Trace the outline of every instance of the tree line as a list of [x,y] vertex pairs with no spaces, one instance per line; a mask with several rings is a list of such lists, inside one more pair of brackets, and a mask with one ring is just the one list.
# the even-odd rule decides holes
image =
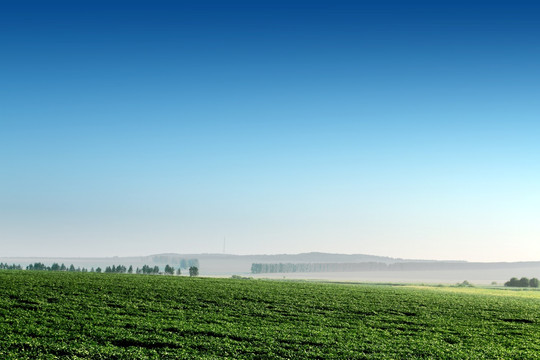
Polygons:
[[40,262],[36,262],[32,264],[30,264],[25,268],[26,270],[35,271],[59,271],[82,272],[88,272],[88,269],[84,268],[77,267],[77,268],[72,264],[68,267],[64,264],[53,263],[50,267]]
[[0,269],[5,270],[22,270],[22,266],[21,265],[11,264],[11,265],[7,263],[0,263]]
[[302,272],[321,272],[344,271],[378,270],[386,269],[386,264],[383,263],[368,262],[364,263],[253,263],[251,267],[251,271],[253,274],[268,273],[279,273]]
[[357,263],[253,263],[251,267],[251,272],[254,274],[267,273],[279,273],[302,272],[341,272],[364,271],[376,271],[399,270],[415,270],[419,267],[423,268],[424,264],[411,264],[401,263],[389,264],[378,262],[361,262]]
[[[371,262],[333,263],[319,263],[315,262],[311,263],[306,262],[296,263],[253,263],[251,269],[253,274],[266,273],[314,272],[342,272],[365,271],[424,271],[445,270],[449,271],[458,270],[471,270],[504,269],[515,268],[524,264],[520,263],[474,263],[455,261],[401,261],[393,263],[376,262],[372,261]],[[530,263],[535,266],[540,265],[540,262]]]
[[540,287],[540,280],[536,278],[533,278],[529,279],[525,277],[520,278],[522,279],[515,278],[517,277],[513,277],[503,285],[507,287],[529,287],[536,288]]
[[[53,263],[52,265],[48,266],[40,262],[36,262],[25,267],[25,270],[32,271],[57,271],[78,272],[113,273],[119,274],[123,273],[134,274],[132,273],[154,275],[158,274],[175,275],[182,275],[181,267],[175,268],[167,264],[164,268],[163,272],[161,272],[159,266],[154,266],[144,265],[140,268],[138,267],[134,270],[131,264],[129,268],[123,265],[116,265],[108,266],[103,269],[100,267],[92,267],[89,269],[82,267],[75,267],[72,263],[69,267],[64,264]],[[20,265],[3,263],[0,263],[0,270],[21,270],[24,268]],[[190,266],[188,270],[190,276],[199,276],[199,271],[198,266]]]

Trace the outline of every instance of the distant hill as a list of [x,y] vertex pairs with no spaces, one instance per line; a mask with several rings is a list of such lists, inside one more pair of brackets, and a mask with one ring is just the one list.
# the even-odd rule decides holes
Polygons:
[[266,255],[262,254],[256,255],[243,255],[221,254],[157,254],[148,256],[153,260],[166,258],[173,259],[184,257],[193,257],[202,260],[228,260],[233,261],[244,260],[264,262],[350,262],[373,262],[392,263],[405,261],[402,259],[380,256],[361,254],[340,254],[316,252],[308,252],[310,253],[288,254],[280,254]]

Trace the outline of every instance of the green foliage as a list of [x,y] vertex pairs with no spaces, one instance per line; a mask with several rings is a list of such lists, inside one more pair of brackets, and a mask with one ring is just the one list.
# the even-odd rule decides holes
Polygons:
[[[85,268],[75,268],[72,263],[68,269],[64,264],[59,265],[58,263],[53,263],[50,267],[44,264],[39,262],[35,262],[37,263],[27,265],[25,270],[36,271],[61,271],[84,272],[89,271]],[[2,267],[0,263],[0,269],[19,270],[23,268],[19,265],[14,265],[11,267]]]
[[[538,297],[530,298],[504,295],[517,293],[509,290],[489,290],[499,295],[485,294],[478,288],[416,288],[412,287],[314,283],[156,276],[145,276],[72,272],[0,271],[0,359],[216,359],[220,358],[239,359],[398,359],[413,358],[456,359],[540,359],[540,302]],[[537,295],[532,291],[517,294]]]
[[111,265],[113,266],[108,266],[106,267],[104,272],[107,273],[124,273],[128,272],[126,266],[122,265],[117,265],[119,266]]
[[[76,267],[72,264],[68,268],[63,264],[53,263],[51,267],[39,262],[36,263],[26,266],[26,270],[35,271],[59,271],[82,272],[87,272],[89,271],[85,268]],[[103,270],[99,267],[94,270],[93,266],[89,272],[122,273],[126,273],[132,274],[134,271],[131,265],[127,268],[123,265],[114,265],[108,266]],[[143,265],[142,269],[137,268],[136,273],[139,274],[159,274],[160,270],[158,266]],[[15,264],[11,265],[0,263],[0,270],[22,270],[21,264],[20,266]],[[174,275],[175,272],[173,267],[167,264],[165,267],[164,272],[166,274]],[[188,263],[198,264],[198,259],[190,259]],[[180,268],[178,268],[177,275],[181,274]],[[198,268],[197,270],[197,276],[198,274]]]
[[195,277],[199,275],[199,271],[198,267],[194,266],[191,266],[189,269],[189,273],[190,277]]
[[170,266],[168,264],[165,266],[164,273],[170,275],[174,275],[174,267]]
[[514,277],[504,284],[504,285],[508,287],[527,287],[538,288],[540,285],[540,281],[536,278],[532,278],[529,280],[528,278],[524,277],[518,280],[516,277]]
[[22,269],[21,265],[15,264],[10,264],[12,265],[5,263],[0,263],[0,269],[5,270],[22,270]]
[[504,285],[508,287],[519,287],[520,282],[519,281],[516,277],[512,277],[509,281],[507,281]]
[[157,266],[152,267],[148,265],[143,265],[143,266],[141,269],[137,268],[136,273],[139,274],[158,274],[159,272],[159,267]]

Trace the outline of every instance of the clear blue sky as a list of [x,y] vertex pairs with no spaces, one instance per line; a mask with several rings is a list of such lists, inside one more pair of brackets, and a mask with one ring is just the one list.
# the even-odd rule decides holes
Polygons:
[[4,1],[0,7],[0,256],[121,256],[171,252],[222,252],[224,236],[228,253],[292,253],[314,251],[373,254],[409,258],[492,260],[540,260],[540,5],[533,1],[91,1]]

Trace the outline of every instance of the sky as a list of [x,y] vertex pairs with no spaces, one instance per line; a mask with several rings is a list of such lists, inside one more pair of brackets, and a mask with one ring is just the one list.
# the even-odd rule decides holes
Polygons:
[[117,1],[18,1],[1,2],[0,8],[0,256],[130,256],[169,253],[272,254],[309,252],[356,253],[415,259],[457,259],[473,261],[515,261],[540,260],[540,6],[536,1],[297,1]]

